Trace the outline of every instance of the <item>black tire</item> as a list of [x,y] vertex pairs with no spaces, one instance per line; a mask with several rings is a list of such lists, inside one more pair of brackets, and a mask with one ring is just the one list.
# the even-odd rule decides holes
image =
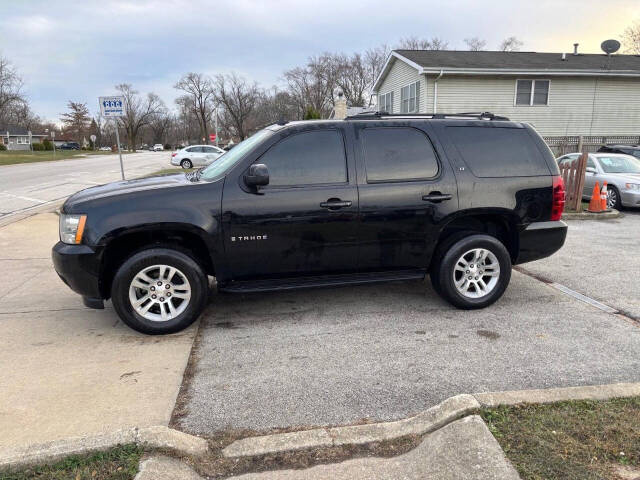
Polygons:
[[183,159],[180,164],[183,169],[189,169],[193,167],[193,166],[192,162],[188,159]]
[[621,210],[622,206],[621,201],[621,196],[619,191],[616,187],[612,185],[608,185],[607,188],[608,193],[607,202],[607,208],[612,209]]
[[[449,244],[448,248],[439,250],[439,252],[445,251],[443,255],[433,260],[432,281],[436,290],[443,298],[456,307],[464,310],[483,308],[495,302],[502,296],[510,281],[512,264],[509,253],[503,244],[496,238],[485,234],[470,234]],[[495,255],[500,268],[500,272],[495,285],[489,293],[479,298],[470,298],[459,292],[454,283],[454,271],[456,264],[462,255],[469,251],[478,248],[482,248],[488,250]],[[433,281],[433,275],[437,277]]]
[[[124,323],[133,329],[146,334],[167,334],[181,331],[193,323],[200,315],[206,306],[209,293],[207,276],[195,260],[183,252],[167,248],[151,248],[139,252],[128,258],[119,268],[112,283],[112,303],[117,313]],[[132,281],[137,274],[146,268],[154,265],[166,265],[176,268],[185,275],[191,288],[191,296],[185,309],[174,318],[164,321],[149,320],[136,312],[129,298],[129,289]]]

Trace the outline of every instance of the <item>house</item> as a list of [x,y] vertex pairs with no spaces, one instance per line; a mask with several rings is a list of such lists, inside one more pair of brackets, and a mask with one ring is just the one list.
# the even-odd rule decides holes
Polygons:
[[31,150],[31,143],[41,142],[47,136],[43,134],[34,134],[29,132],[27,128],[9,125],[7,126],[0,126],[0,143],[6,146],[8,150]]
[[378,101],[378,110],[396,113],[430,113],[491,112],[518,121],[531,123],[543,136],[636,136],[636,143],[640,134],[640,55],[581,54],[577,52],[577,43],[573,53],[504,52],[488,51],[447,51],[395,50],[391,53],[374,85]]

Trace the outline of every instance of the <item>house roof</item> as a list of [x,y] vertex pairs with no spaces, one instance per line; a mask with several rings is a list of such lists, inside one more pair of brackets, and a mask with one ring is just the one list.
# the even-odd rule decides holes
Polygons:
[[[6,136],[7,130],[10,136],[28,136],[28,129],[24,127],[13,125],[2,125],[0,128],[0,136]],[[37,134],[32,132],[32,136],[47,136],[43,134]]]
[[493,75],[498,74],[529,75],[606,76],[640,76],[640,55],[631,55],[581,54],[575,55],[570,52],[565,54],[565,60],[562,59],[562,53],[482,51],[416,50],[394,50],[390,55],[374,86],[375,91],[395,60],[401,60],[415,68],[421,73],[452,73],[466,75]]

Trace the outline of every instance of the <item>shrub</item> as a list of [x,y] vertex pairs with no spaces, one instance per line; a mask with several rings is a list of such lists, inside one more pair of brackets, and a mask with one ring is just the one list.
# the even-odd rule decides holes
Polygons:
[[44,145],[44,149],[47,151],[52,151],[53,149],[53,144],[50,140],[46,139],[44,139],[42,143]]
[[32,150],[35,151],[44,151],[45,149],[45,145],[44,147],[43,143],[37,142],[32,144]]
[[0,151],[6,151],[7,149],[6,145],[2,144],[0,144]]
[[165,144],[164,147],[165,150],[171,150],[171,148],[172,148],[170,144]]
[[321,113],[316,110],[312,107],[310,106],[306,109],[303,120],[307,120],[320,119],[321,117]]

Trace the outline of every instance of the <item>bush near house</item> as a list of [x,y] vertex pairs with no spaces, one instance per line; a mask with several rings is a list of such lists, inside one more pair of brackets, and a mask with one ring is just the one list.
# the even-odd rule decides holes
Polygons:
[[50,140],[46,139],[44,139],[42,143],[44,145],[44,149],[47,151],[52,151],[53,149],[53,144]]
[[35,151],[45,151],[45,147],[43,143],[42,143],[37,142],[32,144],[32,150]]
[[0,144],[0,151],[6,151],[7,149],[7,148],[4,144]]

